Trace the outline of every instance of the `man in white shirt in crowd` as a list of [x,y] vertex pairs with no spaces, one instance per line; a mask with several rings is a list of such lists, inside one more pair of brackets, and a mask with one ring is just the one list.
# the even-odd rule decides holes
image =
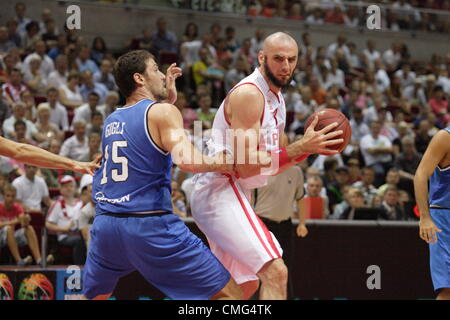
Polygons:
[[60,130],[65,131],[69,130],[68,120],[68,116],[66,108],[59,102],[59,91],[55,88],[49,88],[47,91],[47,102],[40,104],[45,104],[49,106],[50,110],[50,122],[56,125]]
[[362,180],[354,183],[353,186],[354,187],[362,191],[363,192],[365,205],[368,207],[373,207],[375,198],[378,194],[378,190],[373,184],[375,180],[375,172],[373,168],[371,167],[364,167],[362,170]]
[[385,174],[392,164],[392,155],[394,151],[391,141],[386,137],[380,134],[381,129],[383,124],[379,121],[373,121],[370,125],[370,134],[366,135],[361,139],[360,148],[364,158],[366,166],[374,168],[376,175],[376,181],[375,185],[381,185]]
[[73,122],[78,122],[82,121],[87,123],[91,121],[92,115],[96,111],[101,113],[104,118],[104,109],[103,111],[104,105],[100,106],[99,103],[100,98],[98,94],[95,92],[90,92],[88,96],[88,102],[75,109],[75,113],[74,115]]
[[15,9],[16,15],[15,20],[17,21],[18,25],[17,29],[21,35],[25,33],[26,33],[26,26],[30,21],[31,23],[31,19],[25,17],[26,10],[26,6],[23,2],[19,2],[15,4]]
[[374,66],[376,82],[376,87],[378,91],[383,92],[387,89],[390,88],[390,79],[385,69],[385,67],[381,59],[381,58],[374,60]]
[[46,46],[45,41],[39,40],[34,43],[34,52],[28,55],[25,59],[23,63],[22,70],[24,73],[30,69],[30,64],[33,58],[37,57],[41,58],[40,74],[44,77],[47,78],[54,69],[54,65],[53,61],[46,53]]
[[55,70],[51,72],[50,73],[48,77],[48,85],[57,89],[62,85],[66,85],[67,84],[68,74],[68,64],[67,57],[64,55],[58,55],[55,60]]
[[81,200],[75,197],[76,189],[76,184],[75,180],[72,176],[66,175],[60,179],[61,189],[60,187],[61,196],[58,200],[54,202],[48,212],[46,226],[51,231],[59,233],[57,237],[59,243],[64,246],[71,247],[73,250],[73,263],[77,265],[84,265],[86,254],[85,245],[78,226],[79,222],[80,212],[83,204]]
[[386,70],[389,74],[389,72],[393,72],[396,70],[401,59],[401,47],[399,43],[396,42],[392,43],[392,44],[390,49],[388,49],[384,52],[382,57],[384,62],[386,66]]
[[66,140],[64,142],[61,148],[60,155],[78,161],[85,153],[89,151],[88,142],[86,135],[86,123],[83,121],[73,122],[74,135]]
[[38,130],[37,129],[33,122],[25,118],[26,109],[26,105],[22,102],[18,102],[13,104],[13,112],[12,116],[6,119],[3,123],[2,127],[4,136],[9,139],[15,138],[14,125],[16,121],[21,120],[25,122],[26,126],[26,134],[25,138],[28,139],[43,140],[39,136]]
[[411,85],[413,85],[416,78],[416,76],[415,72],[411,71],[411,67],[409,63],[404,63],[401,68],[401,69],[395,72],[395,76],[399,77],[400,79],[402,89],[403,89]]
[[25,164],[25,174],[15,179],[12,184],[17,190],[16,198],[19,203],[21,203],[25,210],[26,211],[38,211],[42,212],[42,202],[48,207],[50,207],[52,202],[49,196],[48,188],[43,178],[36,175],[38,167]]
[[367,64],[366,66],[369,68],[373,68],[375,60],[379,59],[381,57],[380,52],[376,50],[376,45],[375,41],[370,39],[366,42],[367,48],[363,50],[363,55],[365,56]]

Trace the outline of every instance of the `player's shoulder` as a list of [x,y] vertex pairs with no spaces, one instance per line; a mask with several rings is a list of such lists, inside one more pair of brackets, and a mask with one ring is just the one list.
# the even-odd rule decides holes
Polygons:
[[433,138],[435,144],[437,144],[441,146],[445,146],[448,148],[450,148],[450,133],[449,128],[447,128],[438,131]]
[[234,88],[230,94],[230,98],[233,99],[245,100],[254,101],[258,101],[258,99],[263,100],[264,98],[262,91],[258,88],[256,84],[249,82],[250,83],[245,83],[238,85],[235,89]]
[[149,111],[149,115],[151,115],[151,117],[154,117],[163,119],[174,114],[175,113],[179,113],[179,112],[178,108],[174,105],[169,103],[161,102],[157,102],[152,105],[152,106]]

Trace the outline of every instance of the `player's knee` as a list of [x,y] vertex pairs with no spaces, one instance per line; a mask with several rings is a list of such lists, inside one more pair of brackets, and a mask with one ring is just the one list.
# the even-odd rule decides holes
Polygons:
[[229,282],[225,285],[223,289],[210,299],[213,300],[225,299],[230,300],[242,300],[243,298],[243,293],[241,289],[234,280],[234,279],[231,278]]
[[273,260],[267,264],[259,274],[260,278],[262,282],[279,284],[284,286],[287,282],[288,276],[288,272],[287,268],[282,259],[276,259],[278,260]]

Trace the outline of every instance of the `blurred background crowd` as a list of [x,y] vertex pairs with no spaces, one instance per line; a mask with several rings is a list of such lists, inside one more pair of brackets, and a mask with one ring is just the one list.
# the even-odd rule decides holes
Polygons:
[[[124,102],[115,84],[112,69],[117,57],[128,50],[141,49],[150,51],[157,59],[163,73],[175,61],[183,70],[183,76],[177,80],[178,98],[176,104],[183,116],[184,128],[198,148],[205,148],[216,111],[229,90],[258,66],[257,55],[267,34],[264,30],[255,28],[253,37],[241,39],[233,25],[212,24],[207,32],[201,32],[195,22],[188,22],[183,33],[177,34],[171,30],[171,22],[161,15],[154,24],[139,32],[119,49],[111,50],[101,34],[88,43],[80,32],[56,24],[52,11],[44,7],[38,18],[31,19],[24,3],[13,3],[15,15],[0,23],[0,130],[3,137],[19,142],[33,144],[55,153],[80,161],[91,161],[100,152],[103,120]],[[307,117],[320,108],[338,109],[347,116],[352,126],[351,142],[342,154],[333,157],[311,156],[300,164],[304,200],[311,198],[322,202],[320,215],[310,209],[315,205],[302,207],[307,218],[353,220],[359,208],[377,209],[374,219],[405,221],[417,219],[412,181],[415,171],[432,136],[440,129],[450,125],[449,99],[450,95],[450,55],[433,54],[429,60],[417,59],[406,43],[394,41],[387,50],[379,50],[376,42],[368,37],[364,46],[358,46],[343,33],[326,46],[314,46],[314,35],[304,30],[299,33],[299,60],[291,84],[283,90],[287,113],[286,133],[291,141],[302,136]],[[23,265],[42,262],[39,246],[41,229],[47,229],[56,248],[68,247],[71,263],[83,264],[89,240],[88,230],[96,210],[90,196],[92,178],[58,170],[40,169],[0,157],[0,262]],[[363,6],[342,6],[341,1],[289,1],[246,1],[242,14],[305,21],[312,24],[335,23],[358,27],[365,25]],[[434,17],[434,10],[450,10],[450,0],[416,1],[369,1],[388,5],[388,15],[383,15],[382,26],[394,30],[415,30],[444,33],[450,33],[450,18]],[[190,216],[189,197],[192,186],[191,175],[174,168],[172,188],[174,212],[182,217]],[[212,1],[217,11],[233,12],[236,3],[227,9],[227,1]],[[191,8],[191,1],[172,1],[171,5],[181,8]],[[194,136],[194,123],[202,122],[202,136]],[[417,7],[434,9],[429,12],[416,12]],[[292,213],[298,212],[298,204],[293,202]],[[32,255],[23,258],[27,246]],[[51,263],[53,255],[44,257]]]

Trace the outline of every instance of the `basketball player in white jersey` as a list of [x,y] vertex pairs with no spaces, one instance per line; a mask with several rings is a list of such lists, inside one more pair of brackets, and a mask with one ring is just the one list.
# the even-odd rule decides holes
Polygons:
[[[235,166],[238,177],[216,173],[197,174],[194,178],[195,184],[191,197],[192,214],[197,224],[207,237],[212,251],[228,270],[244,292],[244,298],[249,299],[258,288],[261,281],[260,299],[286,299],[287,269],[281,257],[282,251],[277,241],[257,216],[250,205],[250,189],[265,186],[268,176],[260,171],[277,162],[278,168],[272,174],[279,173],[313,153],[332,155],[338,153],[327,148],[327,146],[344,142],[338,137],[343,131],[329,132],[338,125],[334,123],[317,132],[313,129],[318,121],[316,117],[302,139],[286,146],[279,143],[288,139],[280,138],[284,133],[286,114],[281,88],[289,84],[297,64],[298,48],[295,40],[286,33],[278,32],[267,37],[264,42],[263,49],[258,55],[259,67],[250,75],[235,86],[224,100],[217,113],[213,124],[212,137],[207,146],[211,155],[226,151],[235,157]],[[240,148],[236,142],[241,136],[235,132],[240,129],[245,130],[245,146]],[[232,129],[235,134],[234,140],[226,139],[226,131]],[[243,152],[246,160],[241,164],[239,159]],[[258,161],[251,162],[252,157]],[[257,141],[252,146],[251,141]]]

